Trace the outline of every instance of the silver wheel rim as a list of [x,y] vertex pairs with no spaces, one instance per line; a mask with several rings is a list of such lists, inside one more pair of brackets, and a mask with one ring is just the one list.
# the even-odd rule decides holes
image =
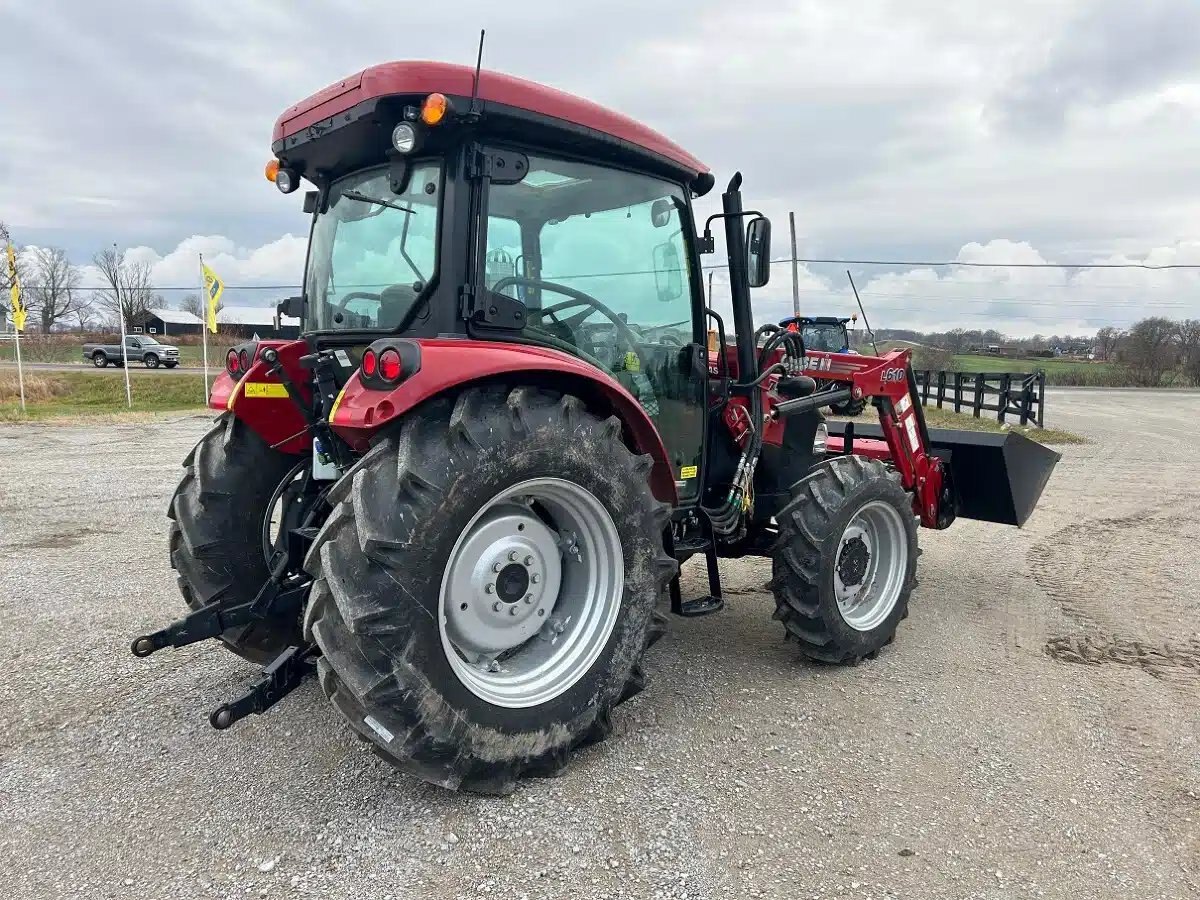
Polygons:
[[870,631],[885,621],[895,608],[903,589],[909,554],[907,535],[900,512],[890,504],[875,499],[861,507],[842,532],[835,561],[833,577],[834,592],[839,611],[846,624],[858,631]]
[[545,703],[569,689],[589,670],[606,645],[616,623],[623,593],[623,552],[617,527],[601,502],[585,488],[567,480],[547,477],[523,481],[496,495],[479,510],[460,535],[450,555],[441,584],[439,624],[443,650],[457,678],[474,694],[492,705],[523,709]]

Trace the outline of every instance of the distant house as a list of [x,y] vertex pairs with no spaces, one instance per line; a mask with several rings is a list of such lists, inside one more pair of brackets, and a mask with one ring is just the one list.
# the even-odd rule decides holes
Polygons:
[[187,311],[163,308],[148,309],[131,324],[131,332],[139,334],[146,334],[158,337],[175,337],[187,335],[199,335],[203,324],[199,318]]
[[271,307],[225,306],[217,313],[218,325],[221,332],[245,338],[259,337],[264,339],[273,338],[297,338],[300,333],[300,319],[282,316],[279,330],[275,330],[275,309]]

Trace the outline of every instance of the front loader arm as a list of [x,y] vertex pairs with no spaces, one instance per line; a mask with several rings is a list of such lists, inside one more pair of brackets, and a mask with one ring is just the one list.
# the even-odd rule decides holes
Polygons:
[[849,430],[851,447],[846,447],[846,438],[829,438],[829,451],[858,453],[890,462],[900,476],[902,486],[914,495],[914,512],[920,516],[922,527],[945,528],[955,519],[955,498],[943,460],[933,452],[915,379],[910,363],[910,350],[896,350],[878,357],[811,351],[806,351],[804,374],[831,385],[813,398],[828,394],[843,394],[848,390],[851,398],[874,397],[883,439],[853,440],[853,429]]

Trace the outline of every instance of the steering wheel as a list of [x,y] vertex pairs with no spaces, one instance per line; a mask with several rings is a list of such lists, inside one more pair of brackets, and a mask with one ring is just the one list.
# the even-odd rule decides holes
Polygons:
[[347,305],[351,300],[358,299],[367,299],[382,303],[381,294],[361,291],[355,291],[344,296],[336,306],[343,311],[347,309]]
[[602,302],[588,294],[560,284],[522,276],[508,276],[497,281],[490,289],[498,293],[508,286],[519,285],[547,290],[564,295],[570,299],[535,311],[544,316],[549,316],[557,323],[573,331],[574,321],[564,321],[556,315],[560,311],[578,306],[591,307],[584,313],[576,317],[580,322],[592,312],[599,312],[611,321],[631,352],[636,354],[639,338],[621,318]]

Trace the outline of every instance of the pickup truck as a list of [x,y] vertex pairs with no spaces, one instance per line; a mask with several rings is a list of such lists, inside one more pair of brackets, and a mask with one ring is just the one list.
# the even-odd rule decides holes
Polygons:
[[126,359],[133,361],[140,361],[148,368],[157,368],[160,364],[169,369],[175,368],[179,363],[179,350],[176,346],[160,343],[152,337],[130,335],[125,337],[125,350],[123,354],[121,344],[85,344],[82,349],[82,356],[98,368],[103,368],[110,364],[119,367],[123,365]]

